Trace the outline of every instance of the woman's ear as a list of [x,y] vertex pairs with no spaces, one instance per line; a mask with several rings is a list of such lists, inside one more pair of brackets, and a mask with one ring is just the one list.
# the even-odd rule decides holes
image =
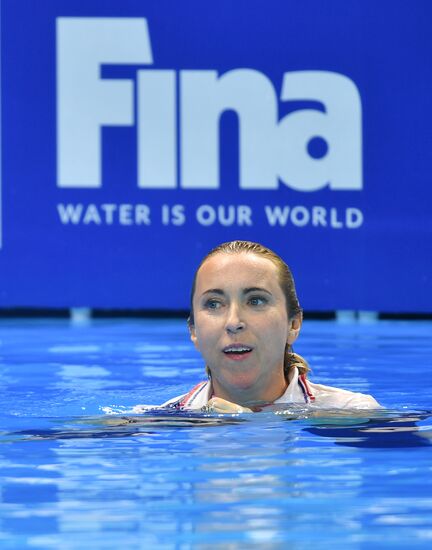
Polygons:
[[199,347],[196,335],[196,333],[194,325],[189,324],[188,326],[191,340],[197,350],[199,351]]
[[289,328],[287,342],[290,346],[295,342],[299,335],[302,323],[302,317],[300,316],[295,316],[290,322],[290,326]]

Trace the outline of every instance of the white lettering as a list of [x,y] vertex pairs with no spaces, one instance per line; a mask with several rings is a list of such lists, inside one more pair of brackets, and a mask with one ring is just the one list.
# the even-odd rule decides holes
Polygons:
[[150,213],[150,209],[148,205],[142,204],[130,205],[132,204],[110,204],[106,203],[100,205],[90,204],[86,206],[80,203],[76,204],[65,204],[59,203],[57,208],[61,223],[66,225],[71,224],[77,225],[81,223],[87,225],[93,223],[99,225],[103,224],[110,225],[117,223],[121,225],[151,225]]
[[94,204],[90,204],[87,208],[85,214],[84,213],[83,223],[86,224],[94,223],[99,225],[100,223],[101,225],[101,218],[99,214],[98,210]]
[[184,206],[178,204],[173,206],[171,211],[172,213],[172,224],[176,226],[179,226],[184,224],[186,219],[185,217],[184,210]]
[[113,214],[117,207],[115,204],[102,204],[100,208],[104,211],[105,215],[105,220],[108,225],[111,225],[113,222]]
[[337,215],[338,213],[336,208],[331,208],[330,211],[330,226],[333,228],[338,229],[343,227],[343,225],[341,221],[337,219]]
[[219,122],[221,114],[227,110],[234,110],[239,118],[240,149],[240,187],[247,189],[277,188],[277,181],[272,160],[272,146],[274,130],[277,119],[277,101],[271,81],[263,74],[255,70],[240,69],[230,71],[219,77],[216,71],[180,71],[181,103],[181,167],[182,171],[181,184],[182,188],[195,189],[201,188],[212,189],[219,189]]
[[101,186],[101,126],[106,125],[134,125],[133,100],[133,83],[128,81],[101,79],[101,64],[148,64],[153,62],[147,22],[144,18],[97,18],[59,17],[57,21],[57,159],[58,173],[57,178],[59,187],[81,187],[96,188]]
[[176,71],[139,70],[137,83],[138,87],[137,97],[138,105],[137,109],[138,113],[137,121],[138,131],[137,145],[138,153],[138,185],[142,188],[174,189],[177,185],[176,131]]
[[264,207],[265,212],[269,225],[273,226],[277,225],[284,226],[287,224],[290,209],[287,205],[282,208],[278,206],[273,207],[267,206]]
[[352,229],[353,229],[357,228],[361,226],[363,222],[363,212],[356,208],[347,208],[346,215],[346,224],[347,228]]
[[144,224],[145,225],[149,225],[151,224],[150,213],[150,209],[147,205],[141,204],[137,204],[135,207],[135,223],[138,225]]
[[297,206],[292,208],[291,213],[291,220],[293,224],[297,226],[302,227],[308,224],[310,219],[310,216],[309,212],[305,207],[301,206]]
[[252,209],[248,206],[244,205],[240,205],[237,207],[238,225],[241,225],[239,226],[245,225],[252,226],[253,224],[251,217],[252,217]]
[[[326,71],[297,71],[284,73],[280,95],[281,102],[306,101],[312,103],[309,107],[295,110],[279,120],[277,95],[272,81],[265,74],[253,69],[234,69],[222,74],[214,70],[183,70],[140,68],[136,70],[136,114],[135,109],[133,78],[102,78],[102,65],[152,65],[153,59],[147,20],[143,18],[101,18],[59,17],[57,21],[57,144],[58,187],[98,188],[102,186],[102,127],[107,126],[137,126],[137,184],[141,189],[220,189],[220,118],[225,111],[233,111],[238,118],[239,134],[239,188],[246,190],[277,190],[280,183],[297,191],[312,192],[328,187],[332,190],[362,190],[362,125],[361,99],[356,85],[345,75]],[[294,213],[297,224],[307,224],[305,213]],[[226,211],[226,218],[217,217],[219,223],[230,225],[232,213]],[[317,225],[327,225],[321,211],[313,219]],[[357,215],[352,213],[352,224],[360,223]],[[203,214],[208,223],[210,213],[204,210]],[[163,214],[162,223],[167,223]]]
[[264,209],[268,224],[273,227],[276,226],[285,226],[289,224],[298,227],[303,227],[310,225],[317,227],[330,227],[335,229],[339,229],[344,227],[348,229],[355,229],[361,226],[363,222],[363,214],[361,210],[352,207],[348,208],[341,212],[336,208],[327,209],[322,206],[314,206],[310,208],[300,205],[291,207],[287,205],[283,206],[276,206],[272,207],[267,205]]
[[312,225],[315,226],[321,226],[325,227],[327,226],[326,215],[326,211],[324,207],[318,206],[316,206],[312,208]]
[[213,224],[216,219],[216,214],[215,210],[212,206],[208,205],[201,205],[196,212],[196,218],[199,223],[204,226],[208,226]]
[[[278,205],[274,206],[265,205],[264,210],[269,226],[286,226],[290,224],[295,227],[303,227],[308,226],[319,227],[357,229],[363,224],[364,216],[360,209],[353,207],[342,209],[319,206],[308,207],[303,205],[285,206]],[[82,203],[70,204],[58,203],[57,210],[61,223],[65,225],[70,224],[74,225],[83,224],[111,225],[116,224],[124,226],[137,225],[151,226],[151,208],[145,204],[122,204],[106,203],[99,205],[93,204],[83,205]],[[227,227],[232,226],[253,226],[253,209],[247,205],[215,205],[203,204],[197,207],[195,214],[196,221],[203,226],[210,226],[216,224]],[[186,222],[185,204],[162,204],[161,209],[161,225],[183,226]]]
[[162,221],[163,225],[169,225],[170,221],[170,207],[167,205],[163,205],[162,208]]
[[122,204],[120,205],[119,216],[119,220],[121,225],[131,225],[132,223],[132,219],[131,215],[132,205],[128,204]]
[[83,209],[83,205],[81,204],[74,205],[72,204],[62,205],[64,204],[58,204],[57,207],[61,222],[64,224],[68,224],[71,222],[74,224],[78,224],[80,221]]
[[224,207],[218,207],[219,220],[220,224],[224,226],[228,226],[233,225],[233,224],[235,220],[235,207],[231,205],[226,208]]
[[[288,186],[299,191],[316,191],[328,185],[332,190],[360,190],[362,186],[362,162],[361,103],[358,90],[354,83],[344,75],[323,71],[298,71],[284,74],[281,96],[282,101],[303,100],[320,101],[325,112],[308,109],[300,110],[288,115],[280,121],[276,143],[279,175]],[[314,159],[308,152],[307,147],[313,137],[318,137],[327,144],[328,152],[321,158]]]
[[216,207],[209,205],[202,205],[196,209],[196,218],[199,223],[204,226],[208,226],[212,225],[216,222],[223,226],[231,226],[235,225],[239,226],[248,225],[252,225],[252,210],[249,206],[243,205],[227,205],[229,206],[219,205]]
[[186,219],[184,211],[184,205],[177,204],[172,206],[166,205],[162,205],[162,221],[163,225],[167,225],[172,224],[178,226],[185,224]]

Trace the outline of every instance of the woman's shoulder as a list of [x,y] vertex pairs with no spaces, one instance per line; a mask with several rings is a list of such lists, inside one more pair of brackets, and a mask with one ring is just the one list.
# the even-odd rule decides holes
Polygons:
[[327,408],[362,409],[372,409],[381,408],[381,406],[374,397],[368,394],[364,394],[359,392],[355,392],[335,387],[315,383],[308,381],[310,387],[315,398],[315,404]]
[[170,408],[173,409],[199,409],[207,403],[209,399],[209,393],[211,390],[211,386],[208,381],[202,381],[196,385],[188,392],[169,399],[160,405],[156,406],[142,405],[138,405],[133,408],[133,413],[141,413],[149,410]]

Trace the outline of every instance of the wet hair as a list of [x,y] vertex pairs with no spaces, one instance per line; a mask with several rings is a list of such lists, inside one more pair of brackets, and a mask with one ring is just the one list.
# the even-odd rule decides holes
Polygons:
[[[199,265],[195,273],[192,286],[190,300],[190,314],[188,320],[189,328],[194,328],[193,298],[196,288],[196,283],[199,270],[208,259],[218,254],[231,254],[250,253],[267,259],[273,263],[277,269],[280,287],[284,294],[286,301],[288,319],[291,320],[297,317],[302,319],[302,312],[296,292],[294,280],[290,269],[280,256],[268,248],[258,243],[247,241],[236,240],[221,244],[211,250],[203,259]],[[284,368],[285,379],[289,380],[289,371],[296,366],[301,374],[307,374],[310,369],[304,358],[293,352],[292,346],[287,344],[285,349]],[[207,374],[210,374],[207,366],[206,368]]]

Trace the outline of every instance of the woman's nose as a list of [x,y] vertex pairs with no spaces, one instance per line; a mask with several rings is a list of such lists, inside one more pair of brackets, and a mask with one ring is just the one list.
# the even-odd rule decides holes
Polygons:
[[245,328],[245,324],[241,317],[238,307],[232,306],[229,311],[229,315],[227,319],[226,328],[227,332],[233,334],[237,333],[241,331]]

